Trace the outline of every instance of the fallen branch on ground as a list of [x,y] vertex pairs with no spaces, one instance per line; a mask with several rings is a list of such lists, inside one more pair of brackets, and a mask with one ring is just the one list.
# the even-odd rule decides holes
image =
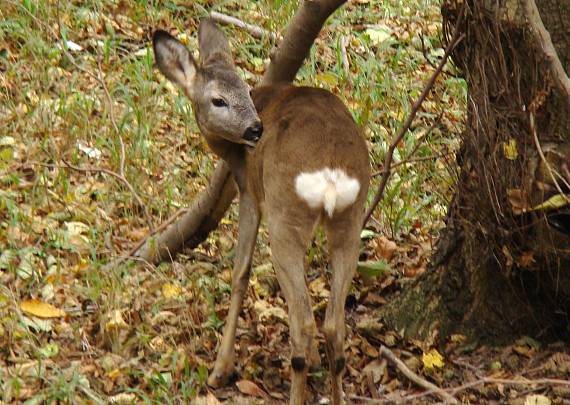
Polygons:
[[457,399],[432,383],[424,379],[409,369],[399,358],[395,356],[393,352],[383,345],[382,345],[379,352],[390,361],[410,380],[416,384],[424,388],[428,389],[432,393],[438,396],[447,403],[456,404],[458,403]]
[[194,198],[191,205],[181,217],[174,224],[167,223],[162,232],[155,236],[149,235],[138,249],[131,249],[131,255],[149,262],[157,264],[164,260],[171,260],[175,254],[183,249],[196,247],[201,241],[205,239],[211,230],[215,229],[236,195],[237,189],[227,164],[219,164],[216,168],[207,187]]

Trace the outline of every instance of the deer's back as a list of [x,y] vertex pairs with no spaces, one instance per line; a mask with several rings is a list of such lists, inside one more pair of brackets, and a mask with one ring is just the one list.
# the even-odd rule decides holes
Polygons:
[[366,143],[361,133],[343,102],[330,92],[315,88],[286,85],[278,85],[256,88],[251,96],[264,126],[263,136],[248,160],[248,165],[253,175],[255,192],[262,200],[275,197],[279,199],[298,198],[295,194],[295,180],[300,173],[312,173],[328,169],[332,170],[340,169],[350,177],[356,179],[363,185],[359,198],[367,190],[370,172]]

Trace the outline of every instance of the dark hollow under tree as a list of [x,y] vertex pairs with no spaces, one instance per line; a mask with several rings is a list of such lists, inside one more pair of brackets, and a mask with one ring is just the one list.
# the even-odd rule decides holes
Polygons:
[[[525,6],[534,5],[534,0],[507,0],[499,2],[469,0],[465,7],[465,16],[461,29],[466,37],[451,56],[468,83],[467,122],[458,159],[460,170],[455,195],[449,210],[444,231],[428,272],[386,306],[382,316],[388,325],[410,336],[424,337],[431,334],[443,336],[456,332],[497,342],[524,334],[546,339],[570,336],[570,207],[565,199],[570,195],[570,98],[562,77],[557,76],[544,45],[539,42],[532,27],[539,23],[525,13]],[[540,15],[564,70],[570,72],[570,0],[565,0],[537,1]],[[442,6],[445,32],[450,32],[458,18],[462,2],[446,1]],[[539,205],[553,196],[554,208],[546,209]]]

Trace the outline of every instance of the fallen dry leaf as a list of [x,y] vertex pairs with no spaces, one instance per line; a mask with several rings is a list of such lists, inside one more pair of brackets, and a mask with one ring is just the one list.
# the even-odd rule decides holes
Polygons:
[[389,261],[394,255],[397,249],[397,244],[383,236],[376,239],[376,250],[379,255],[380,256]]
[[518,189],[508,189],[507,194],[508,200],[511,205],[512,210],[515,215],[519,215],[526,212],[530,209],[530,205],[528,201],[528,197],[522,190]]
[[62,310],[48,303],[35,299],[23,301],[20,305],[20,309],[27,314],[42,318],[54,318],[61,317],[65,316],[65,312]]
[[543,395],[535,394],[533,395],[529,395],[527,396],[525,401],[525,405],[550,405],[551,403],[550,399]]
[[210,392],[209,391],[207,396],[202,396],[196,397],[192,403],[196,405],[218,405],[222,403]]
[[276,318],[286,323],[288,322],[288,318],[287,314],[283,308],[271,305],[271,304],[264,300],[259,300],[255,302],[254,307],[255,312],[257,313],[260,321],[263,322],[266,320],[273,318]]
[[244,394],[252,396],[261,397],[265,397],[266,393],[253,382],[248,380],[241,380],[236,382],[236,385],[239,391]]
[[443,358],[439,352],[435,349],[432,349],[428,352],[423,354],[422,357],[422,361],[424,365],[424,368],[429,370],[435,368],[442,368],[444,365]]
[[558,373],[570,373],[570,354],[559,352],[552,355],[545,365],[545,369]]
[[365,375],[370,375],[372,379],[375,384],[379,383],[384,376],[386,371],[387,363],[386,359],[375,359],[369,363],[364,367],[363,371]]
[[420,266],[418,267],[405,267],[403,270],[403,274],[405,277],[412,278],[416,277],[419,275],[423,274],[426,270],[424,266]]
[[515,139],[511,137],[508,141],[503,143],[503,151],[505,158],[509,159],[510,160],[516,160],[518,156],[517,143]]
[[535,261],[532,251],[527,251],[520,255],[517,260],[517,264],[523,268],[527,268],[531,266]]
[[123,319],[120,310],[113,310],[108,316],[108,320],[105,325],[105,329],[108,331],[112,330],[123,329],[127,327],[126,323]]
[[181,287],[177,285],[169,283],[167,283],[162,286],[162,293],[165,298],[175,298],[181,295],[182,291]]
[[135,403],[137,398],[135,394],[133,393],[122,393],[114,395],[108,398],[111,404],[128,404]]

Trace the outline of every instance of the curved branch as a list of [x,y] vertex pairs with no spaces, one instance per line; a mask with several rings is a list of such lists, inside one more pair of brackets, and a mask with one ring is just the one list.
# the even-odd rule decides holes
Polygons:
[[323,25],[329,16],[338,8],[347,1],[345,0],[304,0],[300,6],[297,12],[292,19],[286,34],[283,40],[272,56],[270,64],[263,77],[262,85],[267,85],[279,82],[292,82],[295,76],[309,52],[314,41],[318,35]]
[[186,248],[194,248],[206,238],[210,231],[216,228],[238,192],[227,164],[221,163],[216,168],[206,189],[199,193],[194,199],[191,206],[183,216],[156,237],[149,236],[141,247],[134,252],[133,256],[155,264],[159,263],[164,260],[170,260],[179,252]]

